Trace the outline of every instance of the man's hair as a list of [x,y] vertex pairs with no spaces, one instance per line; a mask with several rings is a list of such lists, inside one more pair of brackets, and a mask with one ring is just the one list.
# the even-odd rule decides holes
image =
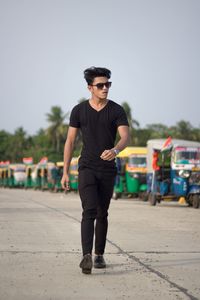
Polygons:
[[84,72],[84,77],[88,85],[91,85],[93,82],[96,76],[97,77],[107,77],[109,80],[111,76],[111,72],[110,70],[106,68],[96,67],[89,67],[91,68],[87,68]]

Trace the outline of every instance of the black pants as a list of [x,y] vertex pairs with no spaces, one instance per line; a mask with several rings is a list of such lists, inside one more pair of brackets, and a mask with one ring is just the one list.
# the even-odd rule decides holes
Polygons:
[[[88,254],[88,253],[92,254],[93,243],[94,233],[95,231],[95,254],[103,254],[105,249],[106,240],[108,224],[108,220],[107,220],[110,201],[112,196],[115,178],[115,174],[109,173],[99,172],[88,168],[84,168],[79,170],[79,192],[82,203],[83,213],[82,212],[81,231],[81,238],[83,255]],[[96,223],[94,227],[94,225],[96,219]]]

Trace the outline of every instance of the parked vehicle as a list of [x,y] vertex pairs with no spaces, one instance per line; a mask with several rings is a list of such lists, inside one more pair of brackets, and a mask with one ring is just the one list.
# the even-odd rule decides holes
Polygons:
[[8,167],[4,167],[6,168],[3,168],[2,173],[2,186],[4,187],[8,187],[9,185],[9,179],[8,174],[9,172],[8,169],[9,171]]
[[146,193],[147,189],[146,178],[146,155],[147,151],[146,147],[127,147],[121,152],[119,154],[116,159],[116,164],[118,172],[117,173],[114,189],[113,198],[116,199],[121,198],[122,194],[127,195],[130,197],[140,197],[144,200],[146,200]]
[[41,189],[41,173],[42,167],[38,164],[36,165],[35,165],[31,173],[32,186],[35,190],[40,189]]
[[55,192],[62,191],[61,181],[63,174],[63,170],[64,162],[60,161],[62,162],[56,162],[56,165],[57,169],[55,175],[55,183],[54,190]]
[[31,188],[33,187],[32,176],[31,176],[35,166],[33,165],[26,165],[26,177],[24,185],[25,189]]
[[[69,171],[70,189],[76,191],[78,190],[78,161],[79,157],[73,157],[70,164]],[[56,180],[55,189],[54,189],[56,192],[60,190],[62,190],[61,181],[63,173],[63,170],[64,162],[58,162],[56,163],[57,169]]]
[[7,187],[9,185],[8,178],[8,171],[10,163],[9,161],[0,161],[0,187]]
[[50,163],[50,161],[47,165],[47,179],[46,188],[47,188],[52,191],[55,191],[55,188],[57,180],[58,173],[58,169],[55,163]]
[[78,190],[78,161],[79,157],[73,157],[71,161],[69,170],[70,184],[70,189],[76,191]]
[[148,196],[149,201],[152,206],[163,200],[174,200],[178,201],[181,197],[184,197],[186,202],[196,208],[198,208],[200,204],[200,143],[191,141],[171,139],[171,144],[166,148],[162,147],[166,140],[160,139],[156,140],[149,140],[147,143],[147,174]]
[[122,194],[126,193],[126,184],[125,169],[126,159],[125,157],[121,157],[117,156],[116,159],[117,174],[115,178],[115,183],[112,198],[116,200],[119,198],[121,198]]
[[8,185],[10,188],[13,187],[24,187],[25,182],[26,178],[26,168],[24,164],[11,164],[8,169]]
[[128,193],[135,197],[139,197],[144,200],[147,200],[147,190],[146,175],[147,171],[146,162],[146,157],[147,151],[146,147],[136,147],[134,153],[132,154],[128,157],[128,161],[126,165],[126,169],[125,174],[126,178],[127,192]]

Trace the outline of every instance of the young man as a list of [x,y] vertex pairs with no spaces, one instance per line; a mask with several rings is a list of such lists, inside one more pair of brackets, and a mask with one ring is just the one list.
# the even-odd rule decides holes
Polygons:
[[[61,182],[63,188],[69,190],[69,167],[72,156],[74,143],[79,129],[82,133],[83,146],[79,162],[79,194],[81,199],[83,211],[81,225],[81,240],[82,244],[83,258],[80,264],[83,273],[90,274],[92,269],[93,263],[92,259],[93,239],[95,234],[95,247],[94,268],[105,268],[106,264],[103,256],[105,248],[108,223],[107,219],[109,206],[112,195],[116,173],[115,158],[117,154],[127,146],[129,139],[129,129],[126,114],[121,106],[107,98],[109,89],[112,86],[110,81],[111,73],[107,68],[92,67],[84,71],[84,77],[87,83],[91,95],[90,99],[79,104],[74,107],[71,112],[68,133],[64,149],[64,165],[63,176]],[[118,143],[114,146],[117,130],[120,138]]]

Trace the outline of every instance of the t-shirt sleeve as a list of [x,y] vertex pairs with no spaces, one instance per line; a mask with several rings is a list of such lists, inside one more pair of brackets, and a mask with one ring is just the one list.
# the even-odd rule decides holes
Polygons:
[[117,127],[122,126],[129,126],[128,120],[125,112],[123,108],[124,107],[120,107],[120,108],[119,112],[117,116],[116,123]]
[[80,128],[80,124],[79,111],[78,106],[75,106],[72,110],[70,115],[70,119],[69,126],[77,128]]

